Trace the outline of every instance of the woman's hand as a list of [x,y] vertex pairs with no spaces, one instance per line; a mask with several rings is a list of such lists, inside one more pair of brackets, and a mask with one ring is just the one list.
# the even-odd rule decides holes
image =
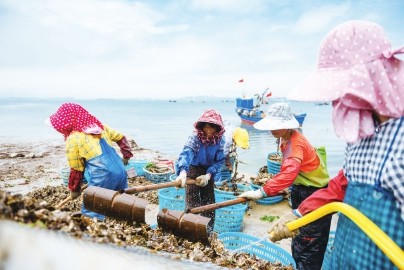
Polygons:
[[184,171],[181,171],[180,173],[177,177],[175,181],[181,182],[181,187],[184,188],[185,188],[186,185],[187,175],[186,171],[182,170]]
[[299,230],[290,231],[286,226],[286,224],[299,218],[299,217],[295,215],[291,210],[290,212],[283,216],[278,220],[274,222],[273,223],[270,227],[268,231],[269,236],[270,240],[274,242],[287,238],[292,238],[299,234]]
[[254,200],[258,200],[264,197],[264,196],[261,191],[262,190],[259,189],[255,190],[247,191],[238,196],[239,197],[248,198],[246,199]]
[[210,180],[211,175],[208,173],[209,174],[202,175],[197,177],[196,180],[196,185],[203,187],[207,185],[209,180]]

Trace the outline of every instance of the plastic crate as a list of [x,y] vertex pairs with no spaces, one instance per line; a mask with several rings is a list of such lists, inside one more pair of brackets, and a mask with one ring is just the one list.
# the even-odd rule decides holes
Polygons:
[[[218,235],[218,239],[223,243],[226,249],[231,250],[236,250],[241,253],[241,252],[248,253],[254,255],[259,258],[273,263],[279,262],[285,266],[292,265],[295,270],[296,264],[293,258],[287,251],[276,245],[266,240],[260,241],[260,239],[244,233],[236,232],[229,232],[227,233],[222,233]],[[261,241],[253,245],[251,244],[256,242]]]
[[144,172],[144,176],[150,181],[156,183],[166,182],[170,181],[170,178],[173,173],[174,172],[172,168],[168,167],[169,171],[165,173],[155,173],[148,171],[144,166],[143,170]]
[[[228,206],[221,208],[215,210],[215,219],[214,226],[213,230],[218,233],[229,232],[236,232],[241,231],[243,223],[244,214],[248,207],[248,203],[240,203],[234,205]],[[215,193],[215,201],[220,202],[229,200],[237,198],[237,197],[230,194],[222,193]]]
[[172,210],[184,211],[185,209],[185,190],[184,188],[180,188],[178,189],[174,187],[169,187],[171,188],[166,188],[158,190],[159,208],[161,210],[164,208]]
[[331,258],[334,241],[335,235],[335,231],[330,231],[329,238],[324,256],[322,267],[322,270],[328,270],[332,269],[330,265],[330,258]]
[[280,162],[276,162],[270,159],[269,160],[269,156],[273,154],[277,154],[277,152],[272,152],[268,154],[267,159],[267,169],[268,173],[272,174],[276,174],[280,172],[281,163]]
[[[263,205],[269,205],[276,204],[282,201],[283,200],[283,196],[281,195],[275,195],[277,196],[272,196],[263,198],[259,200],[256,200],[256,203]],[[261,188],[261,186],[256,184],[250,183],[251,187],[253,190],[257,190],[257,189]]]
[[139,176],[144,176],[144,172],[143,168],[147,165],[148,161],[146,160],[140,160],[130,159],[128,162],[128,164],[133,166],[138,177]]

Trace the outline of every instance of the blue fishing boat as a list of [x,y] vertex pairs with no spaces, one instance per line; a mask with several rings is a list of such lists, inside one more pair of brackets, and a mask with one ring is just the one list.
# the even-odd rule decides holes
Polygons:
[[[254,101],[253,98],[236,98],[236,106],[235,110],[236,112],[239,116],[243,124],[252,125],[258,121],[265,117],[265,113],[262,106],[262,105],[266,103],[262,103],[262,99],[258,99],[258,104],[254,105]],[[306,112],[301,114],[295,114],[295,119],[299,122],[299,126],[302,127],[304,121],[306,116]]]

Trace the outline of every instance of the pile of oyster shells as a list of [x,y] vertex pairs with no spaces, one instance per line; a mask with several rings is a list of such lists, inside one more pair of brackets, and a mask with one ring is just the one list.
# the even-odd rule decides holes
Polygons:
[[[66,204],[59,210],[54,206],[70,195],[66,186],[47,187],[31,192],[26,195],[12,194],[0,190],[0,219],[6,219],[49,230],[59,230],[71,236],[82,240],[115,245],[124,247],[137,246],[145,247],[152,251],[162,251],[170,253],[181,259],[202,262],[209,262],[224,267],[246,269],[293,269],[292,265],[286,267],[278,263],[271,263],[245,253],[230,253],[219,240],[212,236],[211,246],[204,245],[200,242],[194,243],[169,233],[163,232],[159,227],[152,229],[148,224],[132,224],[108,218],[104,221],[100,221],[83,216],[80,212],[82,202],[81,198]],[[157,191],[150,191],[137,194],[153,203],[158,203]],[[153,184],[142,177],[138,177],[130,180],[130,186]]]
[[264,166],[260,168],[257,175],[250,178],[251,183],[257,185],[264,185],[267,181],[272,179],[274,175],[268,172],[267,166]]
[[[233,193],[234,196],[237,196],[246,191],[244,190],[246,189],[242,189],[240,185],[246,185],[244,184],[246,183],[237,183],[229,182],[231,183],[225,182],[221,183],[223,184],[217,185],[216,184],[215,189],[231,193]],[[236,184],[240,184],[238,185]]]

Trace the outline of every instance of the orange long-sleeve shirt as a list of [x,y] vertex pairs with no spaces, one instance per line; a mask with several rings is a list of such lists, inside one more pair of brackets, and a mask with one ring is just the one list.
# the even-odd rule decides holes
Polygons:
[[300,171],[305,172],[309,172],[315,170],[321,164],[314,147],[309,142],[305,136],[296,130],[289,140],[281,145],[281,149],[283,157],[280,172],[277,174],[262,187],[263,191],[269,196],[274,196],[284,189],[289,187],[292,185]]

